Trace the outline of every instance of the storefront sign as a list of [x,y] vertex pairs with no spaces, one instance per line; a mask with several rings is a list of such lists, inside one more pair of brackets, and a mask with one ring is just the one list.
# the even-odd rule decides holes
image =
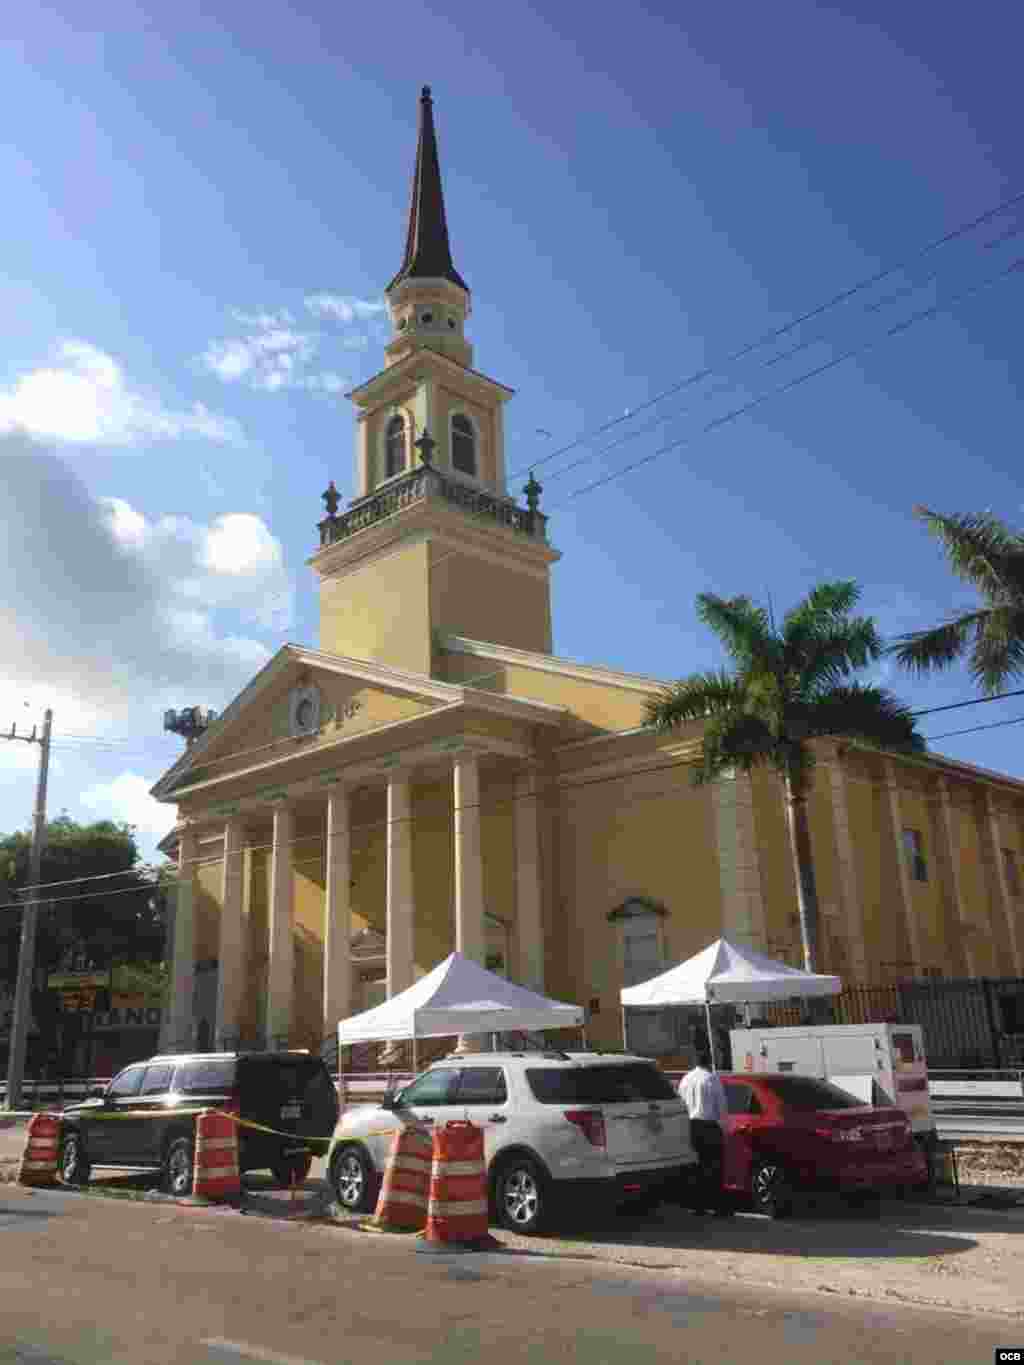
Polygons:
[[110,988],[111,980],[109,971],[91,972],[66,972],[50,974],[47,979],[48,987],[53,990],[76,992],[81,990]]

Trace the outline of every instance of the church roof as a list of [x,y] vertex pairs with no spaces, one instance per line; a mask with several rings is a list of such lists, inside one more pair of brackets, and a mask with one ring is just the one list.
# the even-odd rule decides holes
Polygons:
[[469,287],[454,267],[447,229],[430,87],[424,86],[421,94],[419,133],[404,259],[400,270],[387,286],[389,291],[406,279],[418,278],[447,279],[468,293]]

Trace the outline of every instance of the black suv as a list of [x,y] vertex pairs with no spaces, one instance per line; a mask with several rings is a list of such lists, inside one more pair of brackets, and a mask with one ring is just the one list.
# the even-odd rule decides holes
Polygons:
[[150,1168],[161,1171],[165,1190],[179,1196],[191,1193],[196,1110],[207,1108],[222,1109],[276,1132],[268,1133],[239,1124],[239,1171],[269,1169],[280,1185],[305,1180],[314,1156],[325,1155],[339,1115],[337,1091],[322,1059],[302,1052],[249,1052],[161,1056],[131,1065],[116,1075],[106,1088],[87,1101],[65,1108],[59,1172],[66,1184],[86,1183],[92,1166]]

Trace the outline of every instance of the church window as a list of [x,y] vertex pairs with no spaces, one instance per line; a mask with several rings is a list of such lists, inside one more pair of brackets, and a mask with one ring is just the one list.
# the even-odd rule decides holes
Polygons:
[[455,471],[471,476],[476,476],[477,472],[476,441],[474,429],[470,419],[462,414],[455,414],[451,419],[451,448],[452,466]]
[[623,921],[624,973],[624,986],[638,984],[659,974],[664,969],[661,949],[659,917],[653,913],[635,915]]
[[387,423],[385,445],[385,477],[389,478],[401,473],[406,468],[406,428],[405,419],[397,414]]

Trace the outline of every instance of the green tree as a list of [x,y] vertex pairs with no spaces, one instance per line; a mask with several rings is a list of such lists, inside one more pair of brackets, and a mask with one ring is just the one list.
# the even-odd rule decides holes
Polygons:
[[943,547],[949,567],[959,578],[974,587],[981,601],[975,609],[955,615],[944,624],[901,636],[890,648],[902,666],[921,676],[965,659],[976,683],[988,696],[1003,691],[1008,681],[1024,673],[1024,537],[991,514],[942,515],[924,507],[915,507],[914,511]]
[[[64,1065],[78,1035],[79,1018],[61,1015],[58,993],[47,989],[46,977],[71,959],[102,971],[120,964],[133,964],[156,972],[163,956],[165,907],[164,891],[152,875],[140,870],[133,826],[106,821],[80,825],[64,814],[47,824],[40,879],[44,886],[38,918],[32,1010],[40,1032],[39,1049],[45,1057],[60,1054]],[[18,893],[27,888],[31,837],[26,831],[0,837],[0,981],[12,990],[17,972],[21,918]]]
[[861,595],[854,582],[840,581],[819,584],[776,625],[772,615],[745,597],[726,599],[707,593],[697,597],[697,617],[717,634],[732,662],[732,669],[695,674],[672,685],[647,702],[647,722],[660,731],[672,729],[687,721],[704,721],[702,762],[694,774],[699,785],[738,770],[747,773],[759,765],[773,768],[781,779],[795,877],[805,969],[817,970],[819,913],[807,805],[815,757],[813,740],[827,736],[847,736],[886,748],[920,752],[925,746],[907,709],[886,689],[846,680],[880,656],[883,648],[873,620],[851,614]]

